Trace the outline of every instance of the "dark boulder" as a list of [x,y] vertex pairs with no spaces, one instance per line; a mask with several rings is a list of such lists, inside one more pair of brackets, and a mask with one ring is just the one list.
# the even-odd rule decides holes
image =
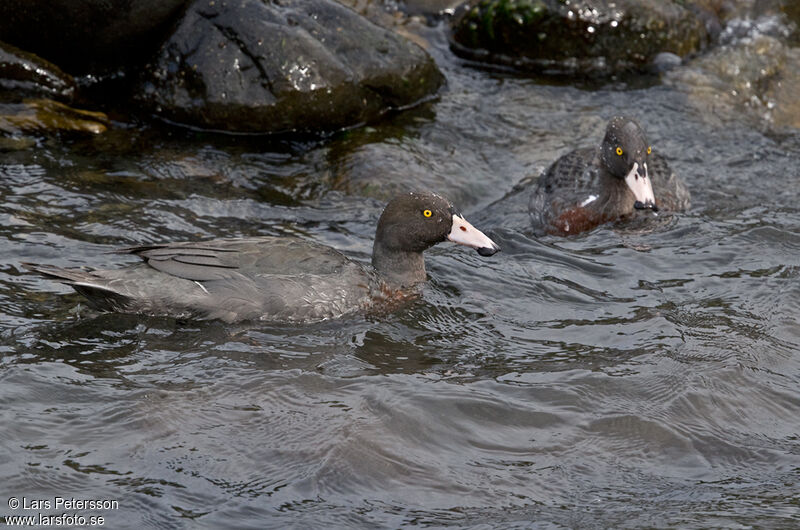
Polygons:
[[435,93],[444,80],[431,57],[421,48],[391,31],[378,27],[346,7],[329,0],[240,0],[228,2],[202,0],[191,5],[173,34],[162,47],[142,84],[138,99],[165,119],[196,127],[236,132],[272,133],[276,132],[333,130],[373,120],[388,110],[412,105]]
[[180,13],[187,0],[3,0],[0,4],[0,40],[36,54],[56,64],[74,74],[117,67],[124,64],[145,60],[156,51],[171,24]]
[[605,75],[647,68],[651,59],[660,53],[667,52],[683,57],[702,48],[709,39],[706,24],[696,9],[685,7],[686,2],[676,0],[471,0],[453,21],[451,43],[455,52],[470,58],[544,73]]
[[19,95],[45,95],[56,98],[69,100],[75,94],[75,83],[71,76],[63,72],[56,66],[30,53],[25,52],[7,44],[0,42],[0,88],[11,91]]

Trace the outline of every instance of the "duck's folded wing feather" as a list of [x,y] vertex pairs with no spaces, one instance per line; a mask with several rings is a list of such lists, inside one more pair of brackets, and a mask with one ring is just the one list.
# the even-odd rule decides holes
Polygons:
[[168,244],[134,247],[120,249],[115,252],[138,255],[151,267],[159,271],[181,278],[197,281],[219,280],[232,277],[240,267],[242,245],[230,245],[228,241],[212,241],[201,243],[172,243]]
[[266,236],[255,238],[227,239],[194,243],[186,242],[124,248],[116,252],[140,256],[152,268],[177,277],[197,281],[207,281],[275,274],[296,274],[307,272],[318,274],[336,273],[348,261],[341,253],[329,247],[304,240]]
[[649,165],[649,170],[652,177],[652,184],[657,203],[660,209],[668,211],[682,211],[688,209],[690,205],[690,193],[684,182],[674,173],[665,158],[656,154],[650,156]]

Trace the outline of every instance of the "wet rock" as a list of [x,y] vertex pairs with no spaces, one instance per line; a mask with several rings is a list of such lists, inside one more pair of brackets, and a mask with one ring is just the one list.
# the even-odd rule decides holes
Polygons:
[[761,99],[766,111],[766,118],[771,121],[773,125],[779,129],[789,127],[800,130],[800,48],[793,47],[786,50],[782,67],[778,75],[771,79]]
[[651,62],[651,71],[658,73],[666,72],[675,68],[682,64],[682,59],[678,56],[669,52],[661,52],[654,57]]
[[73,78],[63,72],[56,66],[32,54],[25,52],[5,43],[0,42],[0,88],[26,94],[46,94],[50,96],[68,100],[75,94],[75,84]]
[[139,99],[167,119],[192,126],[235,132],[275,133],[279,132],[333,130],[373,120],[390,109],[410,106],[432,95],[444,80],[430,56],[422,49],[391,31],[378,27],[349,9],[329,0],[287,0],[272,3],[259,0],[245,0],[229,3],[202,0],[192,5],[169,40],[164,44],[141,89]]
[[340,158],[332,165],[329,183],[330,188],[347,194],[368,197],[384,202],[402,193],[412,190],[434,190],[446,196],[459,205],[470,205],[481,192],[474,183],[468,183],[448,175],[430,171],[425,162],[418,154],[404,150],[402,145],[374,143],[364,145]]
[[445,13],[452,13],[462,2],[462,0],[403,0],[398,3],[400,9],[411,15],[423,15],[428,16],[439,15]]
[[403,23],[406,18],[404,13],[398,9],[397,4],[389,5],[385,2],[381,0],[336,0],[336,2],[347,7],[376,24],[387,29],[394,29]]
[[454,51],[469,58],[552,74],[575,74],[606,75],[628,70],[646,68],[653,57],[664,51],[682,57],[702,49],[709,40],[708,29],[696,10],[687,8],[684,1],[651,0],[471,0],[453,22],[451,40]]
[[716,38],[723,31],[730,32],[730,23],[736,24],[743,20],[763,19],[775,16],[785,17],[786,21],[793,21],[794,28],[789,28],[790,34],[793,29],[796,35],[800,21],[800,3],[795,0],[685,0],[686,7],[694,10],[707,25],[713,37]]
[[[462,208],[468,208],[476,203],[476,198],[490,196],[504,180],[503,172],[508,170],[507,166],[498,172],[498,166],[487,162],[487,152],[497,152],[490,147],[484,149],[471,149],[481,142],[469,141],[463,143],[463,134],[469,136],[475,124],[470,120],[450,122],[430,127],[439,119],[432,106],[425,104],[381,122],[379,127],[364,127],[339,133],[327,143],[326,162],[320,166],[326,169],[317,179],[324,187],[350,195],[369,197],[384,202],[400,193],[416,190],[434,190],[446,196]],[[447,156],[441,156],[441,145],[447,145]]]
[[[433,26],[438,25],[435,21],[439,15],[426,12],[411,12],[406,9],[406,5],[390,0],[335,0],[341,4],[348,7],[378,26],[388,29],[415,43],[429,52],[431,44],[429,40],[432,36]],[[435,32],[437,38],[440,32]],[[457,0],[458,4],[464,0]]]
[[744,109],[752,118],[770,127],[778,128],[791,127],[800,129],[800,48],[792,47],[785,39],[790,32],[784,21],[774,16],[766,16],[755,19],[738,19],[731,21],[720,38],[722,44],[707,54],[690,61],[686,66],[671,71],[663,76],[664,83],[687,92],[689,103],[694,106],[701,115],[708,115],[709,119],[715,120],[721,116],[739,116]]
[[452,14],[458,6],[462,4],[464,0],[335,0],[341,4],[347,6],[375,23],[384,27],[390,27],[404,22],[410,17],[424,17],[434,19],[446,14]]
[[121,65],[141,60],[156,51],[170,25],[180,13],[187,0],[5,0],[0,3],[0,40],[36,54],[73,73],[82,73],[94,68]]
[[0,104],[0,133],[17,136],[28,133],[47,133],[72,132],[98,134],[107,130],[109,121],[105,114],[73,108],[55,101],[43,99],[37,100],[27,100],[19,104]]

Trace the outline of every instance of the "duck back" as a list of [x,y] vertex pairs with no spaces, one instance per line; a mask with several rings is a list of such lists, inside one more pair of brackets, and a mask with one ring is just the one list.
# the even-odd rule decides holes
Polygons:
[[551,165],[539,179],[529,201],[529,209],[534,229],[537,234],[549,233],[559,235],[566,235],[587,230],[610,219],[599,206],[598,202],[602,195],[603,176],[600,170],[598,161],[599,151],[594,148],[583,148],[567,153]]
[[654,153],[650,155],[648,164],[654,193],[658,207],[662,211],[669,211],[674,212],[687,210],[690,206],[690,193],[683,181],[676,176],[664,157]]

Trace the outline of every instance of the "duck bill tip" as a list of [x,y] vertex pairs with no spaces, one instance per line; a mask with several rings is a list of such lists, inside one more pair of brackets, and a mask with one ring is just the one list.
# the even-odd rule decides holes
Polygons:
[[654,212],[658,212],[659,210],[658,206],[653,202],[648,202],[644,203],[637,200],[634,204],[634,208],[638,210],[643,210],[648,209]]
[[500,247],[482,232],[474,227],[463,217],[454,213],[452,227],[450,232],[447,237],[449,241],[476,249],[479,254],[486,257],[491,256],[500,251]]
[[501,250],[500,247],[495,244],[494,246],[490,247],[482,247],[477,249],[478,254],[482,256],[487,257],[491,256],[495,254]]

